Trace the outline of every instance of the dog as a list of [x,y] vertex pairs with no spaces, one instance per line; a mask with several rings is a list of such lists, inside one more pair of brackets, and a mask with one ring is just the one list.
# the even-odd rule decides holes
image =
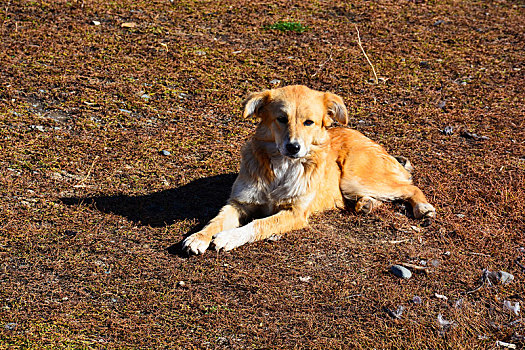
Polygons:
[[296,85],[249,94],[244,103],[244,117],[257,117],[260,121],[253,136],[243,147],[239,174],[234,183],[228,202],[220,211],[202,230],[187,237],[182,243],[182,249],[189,254],[203,254],[211,245],[217,250],[228,251],[248,243],[271,238],[306,226],[310,214],[334,208],[343,208],[347,202],[355,202],[355,212],[367,214],[383,201],[406,200],[412,205],[414,218],[434,218],[436,209],[429,203],[420,189],[412,184],[410,162],[403,158],[397,159],[391,156],[380,146],[359,132],[345,127],[331,127],[334,121],[346,125],[348,121],[347,109],[341,97],[332,93],[315,91],[305,86]]

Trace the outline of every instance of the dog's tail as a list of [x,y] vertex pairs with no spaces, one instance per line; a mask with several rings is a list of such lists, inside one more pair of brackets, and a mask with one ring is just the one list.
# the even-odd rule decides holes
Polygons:
[[411,163],[406,157],[402,156],[395,156],[395,159],[410,173],[414,172],[414,168]]

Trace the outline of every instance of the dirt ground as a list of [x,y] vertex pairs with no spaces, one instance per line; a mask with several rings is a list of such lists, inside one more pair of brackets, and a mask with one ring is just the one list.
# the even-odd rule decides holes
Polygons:
[[[501,342],[525,347],[525,327],[521,312],[510,310],[518,303],[523,306],[525,294],[525,129],[525,6],[522,1],[403,0],[399,1],[181,1],[19,0],[0,3],[0,349],[144,349],[287,348],[320,349],[354,348],[443,349],[504,348]],[[240,148],[258,122],[241,118],[241,102],[247,93],[290,84],[301,84],[342,95],[350,113],[350,125],[384,146],[391,154],[407,156],[416,168],[414,179],[437,209],[438,218],[428,227],[410,217],[403,203],[387,204],[365,217],[349,211],[329,211],[313,217],[309,228],[289,233],[277,242],[261,242],[226,252],[187,258],[176,245],[212,217],[225,202],[239,165]],[[414,264],[412,278],[403,280],[389,272],[392,264]],[[510,272],[515,280],[504,284],[484,277],[484,270]],[[362,43],[380,79],[375,85],[372,71],[358,45],[355,25],[359,27]]]

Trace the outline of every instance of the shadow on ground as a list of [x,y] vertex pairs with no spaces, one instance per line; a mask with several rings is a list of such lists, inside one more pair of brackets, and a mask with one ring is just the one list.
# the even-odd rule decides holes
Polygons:
[[[195,220],[199,223],[188,234],[201,230],[205,223],[215,216],[228,199],[232,186],[237,174],[231,173],[198,179],[180,187],[140,196],[119,195],[84,197],[70,197],[60,198],[61,202],[67,205],[80,205],[91,206],[102,212],[120,215],[137,224],[158,227],[170,225],[177,221],[188,220]],[[169,248],[170,253],[177,254],[178,244]]]

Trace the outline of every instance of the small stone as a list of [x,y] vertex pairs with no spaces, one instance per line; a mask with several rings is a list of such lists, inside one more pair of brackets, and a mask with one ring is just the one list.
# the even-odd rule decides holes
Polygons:
[[186,283],[183,281],[179,281],[177,284],[177,286],[181,288],[185,288],[186,287]]
[[512,312],[517,316],[519,316],[520,310],[520,303],[518,302],[513,303],[509,301],[505,300],[503,304],[505,308]]
[[393,265],[390,269],[391,272],[396,276],[400,278],[407,279],[411,278],[412,276],[412,272],[408,269],[400,265]]
[[449,321],[444,319],[441,313],[439,313],[437,319],[438,323],[442,329],[445,329],[450,327],[454,325],[455,322],[453,321]]
[[133,113],[129,110],[125,109],[119,109],[119,111],[123,113],[129,114]]
[[457,214],[455,215],[459,218],[465,218],[465,215],[463,214]]
[[452,126],[446,126],[442,131],[443,134],[449,136],[453,134],[454,133],[453,128]]
[[37,130],[41,132],[44,132],[45,130],[44,126],[40,125],[30,125],[30,128],[34,130]]
[[142,94],[140,97],[143,99],[147,100],[150,99],[151,96],[148,94]]
[[206,52],[201,50],[197,50],[196,52],[195,50],[195,54],[199,56],[205,56],[206,54]]
[[514,276],[511,274],[504,271],[499,271],[498,274],[499,281],[503,284],[506,284],[511,282],[514,280]]
[[306,276],[304,277],[299,277],[299,279],[300,281],[305,283],[310,281],[311,279],[311,277],[310,276]]
[[405,307],[401,305],[394,311],[388,308],[385,308],[385,310],[389,315],[390,316],[395,319],[400,319],[405,308]]
[[421,68],[430,68],[430,64],[426,61],[421,61],[419,64]]
[[436,293],[435,292],[435,297],[442,300],[447,301],[448,301],[448,297],[447,296]]
[[412,298],[412,302],[415,304],[421,304],[422,302],[422,301],[421,297],[417,296],[415,296]]
[[278,79],[274,79],[270,81],[270,84],[273,85],[279,85],[281,82],[282,81]]
[[94,19],[91,23],[96,26],[98,26],[102,23],[100,22],[95,20]]
[[434,25],[432,26],[438,26],[444,23],[446,23],[442,20],[438,20],[432,24]]
[[159,153],[164,156],[168,156],[172,154],[168,151],[166,150],[161,150]]
[[431,261],[430,259],[430,264],[434,267],[438,267],[440,265],[440,261],[436,259],[432,259]]

